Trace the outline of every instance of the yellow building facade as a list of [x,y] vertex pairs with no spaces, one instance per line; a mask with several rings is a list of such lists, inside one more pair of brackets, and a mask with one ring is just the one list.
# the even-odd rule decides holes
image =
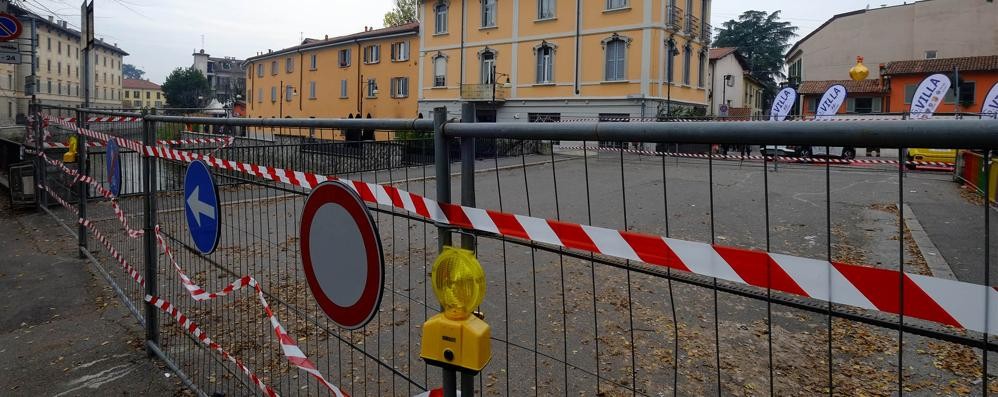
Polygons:
[[166,102],[165,97],[159,85],[147,80],[133,79],[124,79],[122,83],[123,88],[122,107],[126,109],[140,109],[163,108]]
[[479,121],[534,121],[566,118],[645,119],[665,116],[668,110],[706,107],[707,53],[710,37],[710,0],[542,0],[501,2],[497,0],[422,0],[418,12],[422,27],[419,37],[419,113],[428,114],[433,107],[446,106],[453,115],[457,114],[463,101],[477,102]]
[[319,118],[417,118],[417,62],[418,24],[413,23],[396,27],[368,30],[347,36],[319,39],[307,39],[300,45],[276,51],[269,51],[246,60],[246,117],[257,118],[314,117]]

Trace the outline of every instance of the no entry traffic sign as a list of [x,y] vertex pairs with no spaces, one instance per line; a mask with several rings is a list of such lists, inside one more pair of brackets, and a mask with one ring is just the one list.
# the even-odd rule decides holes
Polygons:
[[204,254],[211,254],[215,249],[219,241],[220,233],[220,201],[215,183],[207,164],[200,160],[196,160],[190,164],[185,175],[184,184],[184,197],[186,218],[191,237],[198,251]]
[[22,30],[22,26],[19,20],[14,16],[8,13],[0,13],[0,41],[9,41],[18,38],[21,34]]
[[319,306],[331,320],[341,327],[348,329],[357,329],[368,323],[377,312],[383,294],[384,278],[384,261],[380,238],[375,224],[366,206],[358,195],[347,185],[341,182],[332,181],[323,183],[313,189],[305,203],[300,224],[300,245],[304,272],[312,294]]
[[120,159],[120,152],[118,144],[113,138],[107,141],[106,152],[106,157],[105,161],[106,167],[106,174],[108,181],[108,190],[116,197],[120,195],[122,177]]

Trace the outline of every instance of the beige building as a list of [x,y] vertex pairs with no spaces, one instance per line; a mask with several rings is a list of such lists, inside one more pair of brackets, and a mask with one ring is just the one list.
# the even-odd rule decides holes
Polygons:
[[785,54],[789,77],[793,82],[849,79],[848,70],[855,64],[856,56],[863,56],[870,70],[870,79],[879,77],[879,65],[894,61],[990,55],[998,54],[998,36],[995,32],[998,21],[998,3],[990,0],[925,0],[903,5],[866,9],[835,15],[816,30],[801,39]]
[[[26,92],[26,87],[31,80],[31,20],[34,19],[38,38],[35,61],[37,69],[34,84],[37,99],[44,104],[75,107],[83,103],[81,81],[81,53],[80,32],[69,27],[67,22],[37,15],[13,5],[8,5],[8,12],[18,17],[23,25],[23,32],[19,39],[9,42],[17,44],[22,54],[22,63],[18,65],[0,64],[0,122],[11,122],[26,113],[31,96]],[[91,52],[94,76],[91,98],[92,107],[100,108],[120,108],[122,99],[122,62],[127,53],[114,45],[97,40]]]
[[[708,91],[708,115],[713,116],[736,117],[762,116],[763,90],[763,84],[751,74],[748,63],[735,47],[726,47],[724,48],[712,48],[709,52],[708,80],[710,85]],[[722,105],[726,105],[726,111],[722,111]]]
[[165,101],[165,97],[161,89],[160,85],[147,80],[135,79],[124,79],[122,84],[123,90],[122,108],[129,109],[140,109],[163,108]]

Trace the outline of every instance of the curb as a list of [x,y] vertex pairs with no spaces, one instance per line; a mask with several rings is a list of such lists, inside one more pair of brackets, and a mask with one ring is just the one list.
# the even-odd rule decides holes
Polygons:
[[937,248],[928,236],[924,229],[919,222],[911,208],[907,204],[903,204],[904,221],[908,228],[912,237],[931,272],[934,277],[942,278],[957,281],[956,277],[952,270]]

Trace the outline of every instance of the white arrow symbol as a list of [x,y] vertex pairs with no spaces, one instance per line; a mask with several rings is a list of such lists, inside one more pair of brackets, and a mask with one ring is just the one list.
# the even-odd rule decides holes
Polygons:
[[211,219],[215,219],[214,208],[210,205],[199,200],[199,186],[195,186],[195,187],[191,194],[186,201],[194,215],[195,220],[199,228],[201,225],[200,220],[201,214]]

